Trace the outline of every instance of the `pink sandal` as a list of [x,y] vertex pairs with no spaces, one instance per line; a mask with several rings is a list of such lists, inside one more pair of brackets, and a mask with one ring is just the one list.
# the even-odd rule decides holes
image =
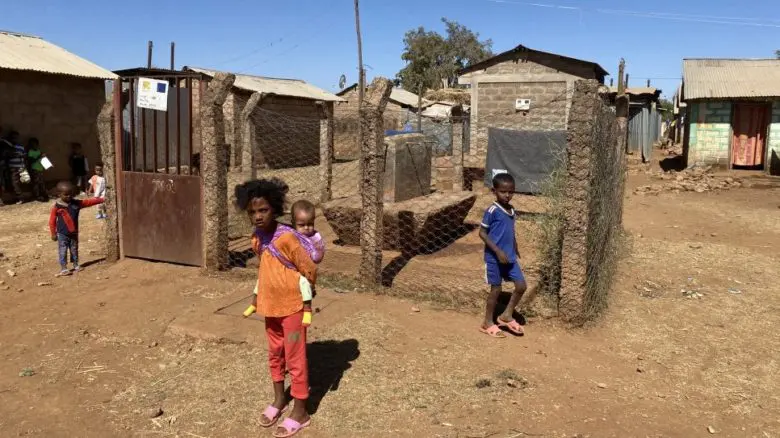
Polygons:
[[282,423],[279,427],[284,429],[285,433],[274,432],[273,436],[277,438],[288,438],[293,436],[311,424],[311,418],[302,424],[288,417]]
[[263,423],[261,420],[260,426],[267,428],[274,426],[282,415],[287,409],[286,405],[283,409],[279,409],[271,405],[267,406],[261,415],[270,420],[268,423]]
[[512,321],[505,322],[498,318],[497,321],[497,325],[502,328],[505,328],[514,334],[518,336],[524,336],[524,331],[521,325],[514,319],[510,320]]
[[491,337],[496,338],[505,338],[506,336],[503,332],[498,326],[494,324],[487,328],[480,327],[479,331]]

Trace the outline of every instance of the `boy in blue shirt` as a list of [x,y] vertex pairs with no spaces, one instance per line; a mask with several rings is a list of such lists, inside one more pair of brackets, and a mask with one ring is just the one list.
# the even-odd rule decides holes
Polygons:
[[[518,260],[518,253],[515,235],[515,211],[510,203],[515,191],[515,180],[509,173],[499,173],[493,179],[493,192],[497,199],[485,212],[481,225],[479,235],[485,244],[484,257],[486,268],[486,280],[490,287],[490,293],[487,301],[484,321],[479,330],[492,337],[499,338],[505,338],[502,327],[519,336],[523,335],[523,330],[521,326],[513,317],[513,313],[520,300],[527,288],[526,282]],[[493,323],[494,314],[503,281],[510,281],[514,283],[515,289],[505,310]]]

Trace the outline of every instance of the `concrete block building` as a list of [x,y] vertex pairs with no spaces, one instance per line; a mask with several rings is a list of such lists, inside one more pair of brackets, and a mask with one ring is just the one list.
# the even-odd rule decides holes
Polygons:
[[[488,127],[518,130],[561,130],[566,129],[574,82],[583,79],[596,80],[603,84],[607,72],[596,63],[528,48],[521,44],[514,48],[459,71],[459,84],[469,86],[471,91],[470,154],[474,166],[483,166],[488,142]],[[518,107],[518,99],[529,105]]]
[[[261,93],[262,99],[253,113],[255,132],[253,133],[258,154],[256,155],[258,167],[275,169],[318,165],[320,158],[320,120],[324,117],[320,104],[332,106],[344,99],[301,80],[263,77],[236,73],[235,83],[223,106],[225,124],[226,142],[230,148],[230,159],[231,169],[239,168],[242,164],[242,136],[243,128],[241,118],[242,111],[253,93]],[[217,71],[210,69],[195,67],[185,67],[185,70],[196,72],[204,75],[208,78],[213,78]],[[197,111],[199,99],[196,92],[193,98]],[[193,89],[198,90],[197,82]]]
[[4,133],[13,130],[19,132],[21,141],[25,142],[31,137],[38,138],[42,149],[55,166],[44,173],[44,180],[49,183],[71,178],[68,163],[72,143],[80,143],[89,162],[93,164],[101,158],[97,129],[97,116],[106,100],[106,81],[116,78],[115,74],[66,50],[36,36],[0,30],[0,128]]
[[712,165],[732,169],[763,170],[772,174],[780,174],[780,59],[685,59],[683,63],[683,81],[680,99],[685,102],[686,124],[683,152],[688,165]]

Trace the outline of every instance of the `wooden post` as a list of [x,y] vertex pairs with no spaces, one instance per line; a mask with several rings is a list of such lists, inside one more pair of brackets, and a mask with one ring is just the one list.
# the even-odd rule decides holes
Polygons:
[[360,118],[361,130],[363,134],[361,146],[361,202],[363,212],[360,225],[361,260],[359,273],[360,279],[368,284],[375,285],[381,285],[383,229],[383,179],[382,175],[383,163],[383,156],[382,152],[384,139],[383,113],[392,90],[392,82],[383,78],[375,78],[367,94],[360,107]]
[[334,122],[333,118],[334,102],[317,102],[321,112],[320,129],[320,203],[324,203],[330,201],[332,197],[333,164],[334,148]]
[[[629,107],[630,101],[629,97],[625,92],[626,86],[622,79],[625,68],[625,60],[621,59],[619,67],[619,79],[618,92],[616,98],[616,103],[617,145],[616,144],[617,151],[625,152],[619,156],[624,160],[624,170],[626,167],[627,155],[629,154],[628,135],[628,125]],[[619,223],[622,223],[623,214],[622,203],[622,196],[621,198],[619,216]],[[622,195],[625,185],[625,174],[620,180],[621,187],[620,192]]]
[[418,88],[418,96],[417,111],[418,127],[418,131],[422,133],[422,95],[423,85],[421,84]]
[[360,25],[359,4],[359,0],[354,0],[355,19],[357,39],[358,59],[358,72],[359,76],[358,81],[358,87],[359,105],[362,105],[365,91],[365,79],[362,48],[362,38]]
[[462,191],[464,186],[463,167],[463,144],[464,122],[465,114],[461,105],[457,105],[452,108],[451,116],[452,136],[452,161],[454,173],[453,178],[453,191]]

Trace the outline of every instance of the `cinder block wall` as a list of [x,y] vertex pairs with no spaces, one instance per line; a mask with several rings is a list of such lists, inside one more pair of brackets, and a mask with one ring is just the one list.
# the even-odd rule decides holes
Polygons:
[[[494,83],[480,83],[478,88],[479,102],[479,114],[476,125],[476,150],[478,155],[484,155],[487,149],[489,127],[520,130],[562,130],[566,129],[567,85],[565,81],[554,82]],[[531,110],[526,112],[515,110],[515,102],[516,98],[531,98]]]
[[[340,96],[347,102],[337,102],[334,107],[334,157],[339,160],[351,160],[358,159],[360,155],[360,146],[358,143],[358,136],[359,118],[358,114],[359,108],[357,89],[353,89]],[[401,129],[406,115],[406,110],[393,102],[388,102],[383,117],[385,130]]]
[[732,129],[731,125],[732,111],[732,104],[727,101],[710,101],[704,102],[691,103],[691,115],[690,134],[688,154],[688,165],[701,165],[706,164],[728,166],[729,162],[729,150],[731,143]]
[[[592,67],[569,62],[554,55],[538,54],[517,54],[515,58],[495,64],[480,72],[474,72],[468,75],[472,90],[470,137],[471,141],[470,154],[484,157],[487,149],[489,127],[524,130],[558,130],[565,129],[569,111],[574,81],[584,79],[597,79]],[[531,98],[531,110],[527,112],[515,111],[515,101],[519,98]]]
[[97,117],[106,100],[104,80],[95,79],[84,79],[26,71],[22,72],[3,70],[0,81],[0,127],[3,135],[11,130],[19,131],[21,141],[25,144],[30,137],[38,138],[42,149],[55,166],[44,173],[45,180],[50,183],[70,178],[70,170],[68,160],[71,150],[69,143],[80,142],[91,167],[101,159],[97,129]]

